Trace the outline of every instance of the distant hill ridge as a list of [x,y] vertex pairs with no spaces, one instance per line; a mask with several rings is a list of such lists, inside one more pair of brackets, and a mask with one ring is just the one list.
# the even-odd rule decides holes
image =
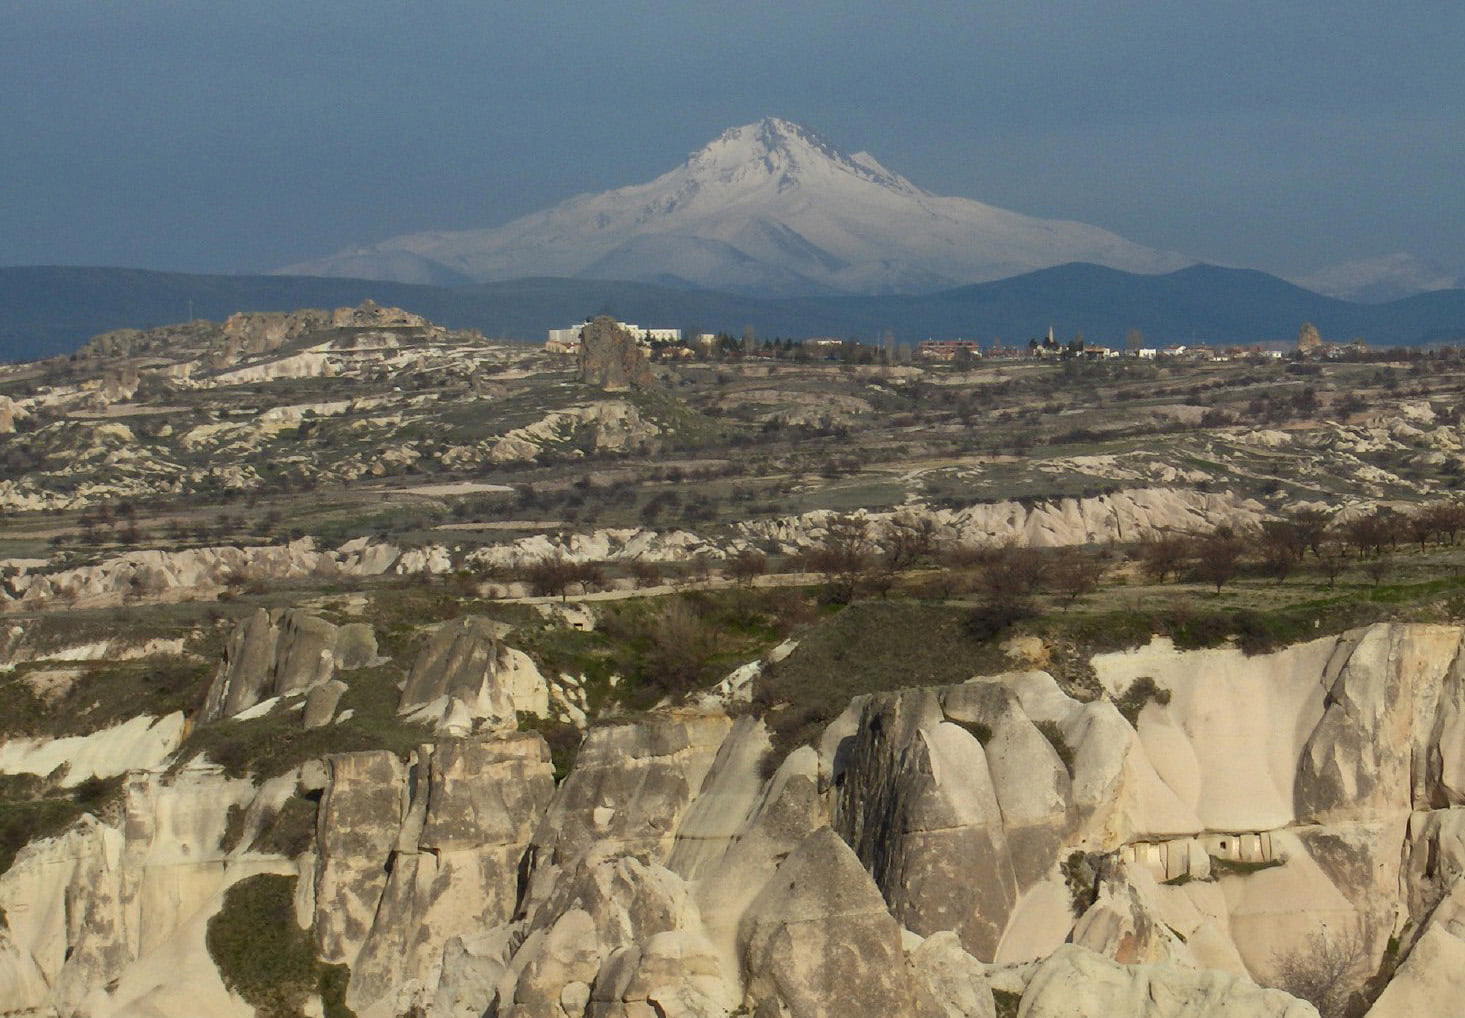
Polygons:
[[1382,304],[1361,304],[1325,297],[1259,271],[1198,265],[1161,275],[1144,275],[1075,262],[989,283],[973,284],[919,296],[834,296],[770,299],[647,283],[555,278],[533,278],[451,287],[326,277],[197,275],[122,268],[33,266],[0,268],[0,359],[14,361],[73,352],[92,336],[112,329],[153,327],[194,317],[220,321],[236,311],[352,306],[367,300],[405,308],[451,328],[475,328],[494,338],[541,342],[546,330],[602,313],[642,324],[739,333],[749,325],[761,336],[832,335],[874,339],[888,329],[901,341],[960,336],[990,343],[994,336],[1014,344],[1052,328],[1063,338],[1080,331],[1092,342],[1119,342],[1129,328],[1139,328],[1151,343],[1192,342],[1235,343],[1292,338],[1301,322],[1313,321],[1329,341],[1361,336],[1374,346],[1465,341],[1465,289],[1437,290]]

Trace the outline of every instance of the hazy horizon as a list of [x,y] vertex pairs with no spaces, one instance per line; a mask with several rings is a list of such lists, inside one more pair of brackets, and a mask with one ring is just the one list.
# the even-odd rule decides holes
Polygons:
[[361,2],[346,12],[268,2],[235,8],[198,3],[6,3],[0,77],[10,98],[0,116],[8,142],[0,159],[10,200],[0,207],[0,264],[105,264],[199,272],[260,271],[411,231],[495,226],[573,196],[650,180],[729,127],[774,114],[808,126],[848,151],[865,150],[921,187],[1035,215],[1093,223],[1148,246],[1295,277],[1334,263],[1405,251],[1465,273],[1465,68],[1452,52],[1465,12],[1412,2],[1381,10],[1361,2],[1284,9],[1234,1],[1187,12],[1149,2],[1053,16],[927,2],[898,12],[871,3],[739,6],[590,3],[571,8]]

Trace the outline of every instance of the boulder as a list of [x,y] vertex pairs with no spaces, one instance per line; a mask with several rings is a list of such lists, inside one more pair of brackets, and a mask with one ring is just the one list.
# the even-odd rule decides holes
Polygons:
[[513,729],[521,712],[543,717],[548,714],[548,686],[530,657],[501,643],[497,623],[477,615],[446,622],[437,628],[413,664],[403,689],[398,712],[420,720],[431,720],[440,734],[464,736],[478,730]]
[[581,330],[581,342],[577,357],[581,381],[607,391],[622,391],[633,388],[645,388],[654,384],[649,361],[636,336],[621,327],[609,316],[598,316]]
[[737,996],[710,945],[696,933],[678,930],[655,934],[641,946],[620,949],[609,957],[598,974],[587,1015],[591,1018],[726,1018],[738,1004]]
[[1317,1018],[1316,1008],[1279,990],[1261,988],[1244,978],[1224,973],[1163,965],[1122,965],[1076,945],[1065,945],[1038,966],[1022,998],[1020,1014],[1025,1018],[1216,1018]]
[[311,729],[322,727],[331,723],[341,699],[348,687],[340,680],[333,679],[314,687],[307,694],[302,722],[304,728]]
[[935,1002],[944,1018],[995,1018],[996,1012],[992,991],[987,979],[985,966],[963,950],[956,933],[945,931],[928,937],[908,955],[908,961],[917,978]]
[[879,889],[848,845],[832,830],[825,827],[808,836],[780,865],[745,914],[740,934],[743,968],[746,979],[745,1002],[756,1015],[785,1015],[789,1018],[886,1018],[893,1015],[932,1015],[932,1004],[919,1009],[917,990],[903,958],[901,927],[886,908]]

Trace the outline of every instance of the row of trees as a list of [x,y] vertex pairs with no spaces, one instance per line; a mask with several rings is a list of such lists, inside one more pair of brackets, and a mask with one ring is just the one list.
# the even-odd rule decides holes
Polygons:
[[[1117,551],[1043,550],[1010,543],[978,545],[953,542],[931,516],[904,515],[877,522],[852,513],[830,517],[821,540],[780,566],[821,576],[828,601],[844,604],[863,596],[887,596],[902,575],[918,571],[917,592],[933,598],[972,594],[993,608],[1027,607],[1036,595],[1046,594],[1066,606],[1099,587]],[[1402,546],[1456,545],[1465,534],[1465,501],[1448,498],[1404,512],[1385,508],[1340,518],[1318,508],[1303,508],[1250,529],[1222,525],[1206,532],[1154,534],[1142,540],[1128,552],[1144,577],[1159,584],[1187,580],[1213,585],[1218,592],[1243,574],[1260,575],[1282,582],[1303,567],[1326,577],[1330,586],[1352,565],[1378,584],[1392,566],[1390,554]],[[672,580],[705,581],[718,574],[745,586],[771,570],[768,554],[749,546],[717,562],[703,556],[677,566],[670,576],[661,564],[637,560],[625,566],[638,587],[650,587]],[[521,579],[534,595],[564,597],[610,587],[605,564],[573,562],[554,555],[514,570],[484,570],[480,579]]]
[[1422,553],[1431,544],[1454,546],[1465,532],[1465,501],[1450,499],[1425,504],[1406,512],[1385,507],[1340,518],[1316,508],[1298,509],[1281,519],[1265,521],[1252,532],[1221,525],[1209,533],[1153,536],[1141,542],[1136,552],[1144,575],[1161,583],[1186,576],[1215,585],[1217,593],[1250,566],[1263,575],[1281,582],[1307,564],[1326,577],[1330,587],[1350,564],[1357,564],[1376,585],[1392,567],[1388,556],[1402,545],[1418,544]]

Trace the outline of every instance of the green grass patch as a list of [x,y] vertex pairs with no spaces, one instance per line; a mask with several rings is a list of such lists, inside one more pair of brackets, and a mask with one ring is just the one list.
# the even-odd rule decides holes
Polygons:
[[1153,702],[1163,706],[1170,702],[1171,694],[1169,690],[1159,688],[1151,676],[1141,676],[1133,681],[1121,696],[1115,698],[1115,704],[1122,716],[1133,726],[1137,726],[1139,716],[1147,704]]
[[[179,710],[190,715],[201,705],[209,683],[212,667],[204,662],[175,657],[162,657],[132,661],[75,664],[39,662],[21,666],[0,681],[0,694],[7,706],[0,720],[0,735],[61,736],[87,734],[121,723],[144,712],[160,717]],[[50,698],[40,697],[26,680],[28,673],[77,669],[80,673],[61,695]]]
[[396,712],[400,697],[401,670],[390,664],[341,674],[349,686],[337,710],[353,710],[352,717],[317,729],[304,730],[300,711],[279,709],[266,716],[243,721],[224,719],[196,727],[175,757],[179,764],[203,754],[235,778],[251,774],[258,781],[284,773],[309,760],[336,753],[384,749],[403,757],[432,736],[427,728],[399,719]]
[[98,814],[107,809],[120,794],[123,778],[89,779],[68,790],[58,787],[53,779],[27,775],[2,775],[0,779],[0,875],[9,869],[19,851],[30,842],[60,834],[86,813]]
[[257,1018],[304,1018],[308,998],[318,994],[323,1002],[325,1018],[355,1018],[344,1002],[348,972],[344,966],[323,964],[315,955],[309,932],[296,925],[293,898],[297,876],[264,874],[244,879],[228,889],[221,910],[209,921],[206,937],[207,948],[226,986],[255,1008]]
[[1231,875],[1244,876],[1265,870],[1282,866],[1283,862],[1278,859],[1255,862],[1224,859],[1211,855],[1211,870],[1213,877],[1218,877]]
[[1039,731],[1053,748],[1067,771],[1072,775],[1074,766],[1075,754],[1074,748],[1070,746],[1061,728],[1057,722],[1050,720],[1041,720],[1034,723]]
[[781,753],[812,739],[857,695],[902,688],[952,684],[1012,667],[994,641],[974,639],[964,625],[968,609],[909,600],[855,602],[800,635],[799,644],[789,657],[768,669],[758,683],[754,702],[769,710],[768,721],[775,734],[775,745]]

